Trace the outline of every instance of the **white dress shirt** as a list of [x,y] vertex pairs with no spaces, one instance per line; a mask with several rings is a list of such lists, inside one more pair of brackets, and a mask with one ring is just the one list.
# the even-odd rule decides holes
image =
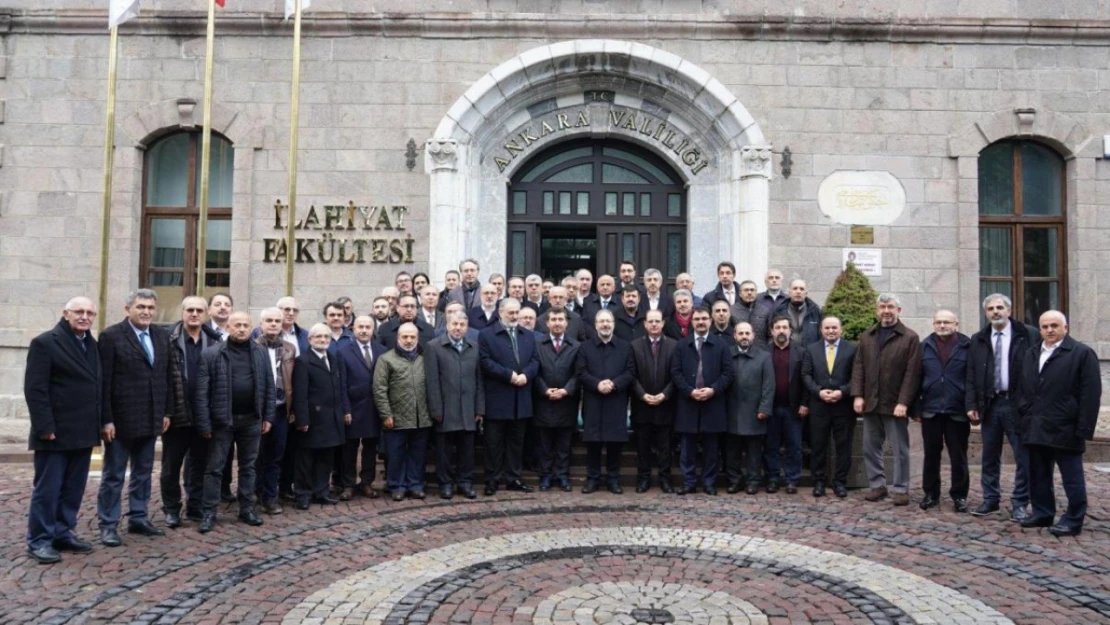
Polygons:
[[1060,342],[1059,341],[1050,347],[1046,343],[1042,343],[1040,352],[1038,373],[1039,372],[1043,371],[1043,367],[1047,361],[1059,346]]

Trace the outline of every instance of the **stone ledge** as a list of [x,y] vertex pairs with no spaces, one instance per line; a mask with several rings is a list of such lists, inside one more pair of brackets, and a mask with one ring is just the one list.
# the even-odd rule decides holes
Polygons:
[[[361,13],[309,11],[302,20],[303,33],[311,37],[377,36],[469,39],[508,38],[564,39],[598,37],[632,39],[864,41],[1033,44],[1040,45],[1110,45],[1110,20],[1033,20],[988,18],[888,19],[799,17],[779,15],[749,16],[719,16],[684,14],[633,17],[625,15],[561,15],[510,13]],[[85,34],[106,35],[104,12],[64,9],[0,12],[0,32],[22,34]],[[146,11],[122,27],[120,35],[203,36],[206,24],[204,11]],[[221,12],[219,27],[221,35],[290,35],[292,26],[284,22],[281,13]]]

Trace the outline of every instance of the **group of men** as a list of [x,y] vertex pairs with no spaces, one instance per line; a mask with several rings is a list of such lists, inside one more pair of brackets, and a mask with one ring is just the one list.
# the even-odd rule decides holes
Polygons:
[[[502,489],[532,492],[523,475],[526,456],[539,472],[539,490],[572,490],[569,471],[572,440],[579,430],[587,450],[585,492],[621,493],[620,464],[624,444],[634,437],[637,450],[636,492],[647,492],[655,481],[664,492],[717,494],[718,474],[727,476],[727,492],[797,492],[801,477],[803,432],[808,426],[813,495],[846,497],[854,426],[862,416],[866,500],[909,504],[909,419],[920,420],[925,447],[922,509],[939,505],[941,455],[946,446],[953,471],[949,493],[956,511],[968,512],[967,442],[971,424],[981,424],[983,440],[982,504],[971,513],[984,516],[1000,510],[999,472],[1004,437],[1017,461],[1010,517],[1027,527],[1048,527],[1056,535],[1079,534],[1087,507],[1082,464],[1084,441],[1093,436],[1102,390],[1094,351],[1068,336],[1066,318],[1054,310],[1041,315],[1039,331],[1010,319],[1011,303],[1004,294],[989,295],[982,305],[989,324],[970,338],[960,333],[955,313],[940,309],[924,342],[900,320],[901,307],[895,294],[878,296],[875,324],[854,344],[841,338],[841,320],[824,315],[799,278],[783,289],[781,271],[768,271],[762,293],[752,281],[736,282],[734,265],[720,262],[717,285],[698,299],[686,274],[672,295],[665,292],[661,272],[649,268],[640,281],[634,262],[622,262],[617,277],[582,270],[554,285],[534,276],[509,279],[508,288],[478,281],[478,262],[467,259],[436,289],[425,274],[403,275],[361,316],[347,297],[324,305],[324,322],[303,330],[296,300],[288,296],[261,312],[258,326],[224,294],[184,298],[180,321],[168,329],[155,324],[157,293],[139,288],[126,298],[126,318],[92,337],[96,306],[84,296],[68,301],[57,326],[31,342],[24,390],[32,418],[30,444],[35,453],[35,479],[26,540],[32,559],[57,563],[61,551],[87,552],[93,547],[73,534],[94,446],[104,444],[104,465],[97,500],[101,544],[118,547],[123,481],[129,465],[127,529],[132,535],[163,536],[148,514],[156,439],[162,437],[161,494],[166,528],[195,520],[201,533],[213,530],[235,459],[240,521],[262,526],[258,511],[280,515],[284,499],[299,509],[380,494],[374,487],[378,454],[385,455],[385,491],[394,501],[425,498],[426,451],[433,446],[439,496],[475,498],[474,457],[478,435],[483,439],[486,497]],[[1056,521],[1052,480],[1058,466],[1068,498],[1068,510]],[[883,444],[890,444],[894,463],[890,481],[884,471]],[[672,450],[678,442],[680,480],[672,484]],[[830,441],[836,458],[830,474]]]

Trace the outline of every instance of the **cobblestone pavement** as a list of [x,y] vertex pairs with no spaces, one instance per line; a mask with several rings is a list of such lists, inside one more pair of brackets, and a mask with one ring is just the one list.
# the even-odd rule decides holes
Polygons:
[[[66,557],[60,565],[42,566],[28,559],[22,541],[32,473],[26,465],[7,465],[0,479],[0,529],[8,538],[0,552],[5,570],[0,581],[0,623],[282,623],[286,624],[439,623],[605,623],[778,624],[806,623],[1065,624],[1110,623],[1110,477],[1088,469],[1091,508],[1083,535],[1059,540],[1043,530],[1024,530],[999,515],[982,519],[954,514],[948,501],[940,509],[894,508],[889,502],[867,503],[857,491],[845,499],[814,499],[809,493],[678,497],[659,494],[501,493],[493,498],[391,502],[361,499],[302,512],[290,509],[255,529],[236,522],[234,506],[221,508],[221,521],[214,532],[201,536],[192,522],[160,539],[123,535],[125,547]],[[80,521],[81,536],[95,539],[95,479],[91,479]]]

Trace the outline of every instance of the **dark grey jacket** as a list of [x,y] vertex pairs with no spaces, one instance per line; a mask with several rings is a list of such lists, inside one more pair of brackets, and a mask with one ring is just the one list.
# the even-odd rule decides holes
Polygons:
[[731,347],[732,361],[735,377],[727,392],[728,404],[728,433],[738,435],[764,435],[767,431],[767,421],[758,419],[757,414],[761,413],[770,416],[773,409],[775,386],[775,375],[770,352],[753,346],[745,353],[740,353],[739,347]]
[[476,342],[463,337],[463,349],[461,353],[453,346],[450,336],[444,335],[430,341],[423,352],[428,411],[436,423],[435,428],[437,432],[476,431],[476,415],[485,415],[485,392],[479,361],[479,350]]
[[[226,342],[221,342],[203,350],[197,372],[197,396],[194,416],[197,433],[202,435],[211,433],[215,429],[226,428],[232,425],[232,409],[230,359]],[[276,392],[269,355],[265,348],[252,341],[247,341],[250,347],[254,382],[255,412],[258,418],[272,424],[275,417]]]

